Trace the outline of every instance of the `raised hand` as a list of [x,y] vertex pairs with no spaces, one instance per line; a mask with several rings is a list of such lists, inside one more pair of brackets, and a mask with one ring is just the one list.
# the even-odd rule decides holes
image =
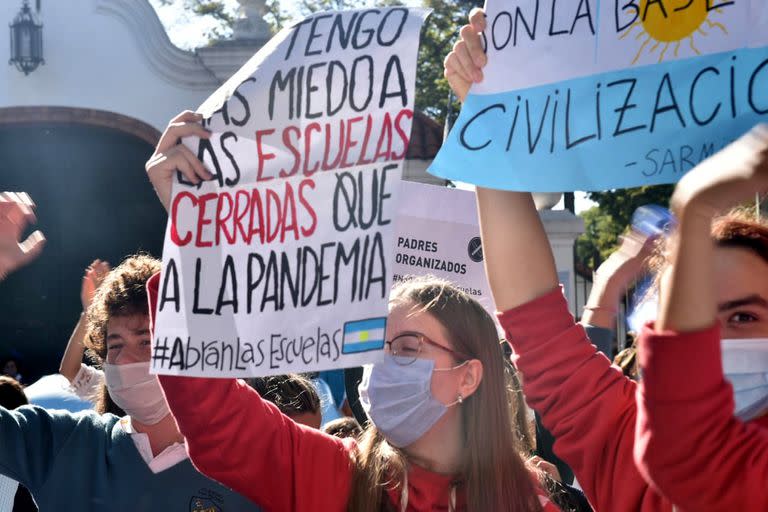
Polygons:
[[617,280],[627,287],[644,269],[646,262],[652,254],[656,237],[648,237],[631,229],[627,234],[622,237],[620,247],[606,259],[596,271],[597,277]]
[[619,248],[610,255],[600,266],[594,274],[593,284],[581,321],[588,325],[610,329],[614,328],[620,298],[631,284],[644,271],[648,260],[652,253],[656,237],[648,237],[631,229],[627,234],[623,236]]
[[658,318],[655,327],[660,331],[670,329],[682,332],[688,332],[708,328],[717,321],[717,304],[714,277],[714,243],[711,237],[711,220],[718,214],[745,201],[754,199],[756,193],[764,193],[768,188],[768,128],[761,124],[736,141],[700,164],[681,179],[673,194],[671,205],[678,218],[677,232],[670,253],[670,264],[662,280]]
[[82,280],[81,291],[81,301],[84,313],[88,309],[95,293],[111,269],[110,264],[106,261],[95,259],[86,270]]
[[27,193],[2,192],[0,196],[0,281],[18,268],[30,262],[40,254],[45,242],[45,238],[39,230],[33,233],[23,241],[20,242],[20,238],[27,225],[31,222],[35,222],[36,218],[33,212],[35,205]]
[[768,125],[758,125],[749,132],[716,154],[701,163],[682,178],[676,187],[671,202],[672,209],[680,216],[683,212],[711,217],[743,202],[754,199],[756,193],[768,192]]
[[179,170],[189,182],[196,184],[204,180],[209,180],[214,177],[204,166],[194,153],[185,146],[179,143],[183,137],[192,136],[203,138],[209,138],[211,133],[199,124],[204,119],[202,115],[190,111],[186,111],[173,118],[162,135],[154,152],[145,165],[148,176],[161,202],[167,211],[170,204],[172,185],[175,174]]
[[485,14],[482,9],[476,8],[471,11],[469,23],[460,29],[460,40],[455,43],[453,49],[446,57],[444,61],[444,75],[457,97],[463,102],[472,84],[483,80],[482,69],[487,62],[487,57],[482,47],[480,35],[486,28]]

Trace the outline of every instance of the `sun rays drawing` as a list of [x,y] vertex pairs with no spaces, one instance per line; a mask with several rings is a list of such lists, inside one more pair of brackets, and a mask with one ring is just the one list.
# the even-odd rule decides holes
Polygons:
[[728,36],[728,29],[715,18],[723,14],[721,9],[707,10],[707,0],[689,0],[686,5],[663,5],[675,3],[649,0],[640,1],[638,18],[618,39],[625,39],[633,35],[640,45],[631,63],[633,66],[645,55],[651,56],[658,55],[658,63],[664,62],[670,54],[677,58],[685,44],[696,55],[702,55],[696,45],[696,38],[709,37],[714,30]]

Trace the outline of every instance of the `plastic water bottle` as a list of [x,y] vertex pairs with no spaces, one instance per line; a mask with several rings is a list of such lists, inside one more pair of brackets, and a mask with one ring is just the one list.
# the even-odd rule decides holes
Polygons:
[[648,237],[657,236],[665,234],[674,226],[675,220],[673,215],[668,209],[656,204],[651,204],[638,207],[632,215],[631,225],[632,229]]

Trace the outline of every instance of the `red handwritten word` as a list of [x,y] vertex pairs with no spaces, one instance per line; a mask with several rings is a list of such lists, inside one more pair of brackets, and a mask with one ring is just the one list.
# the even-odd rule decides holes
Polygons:
[[[371,115],[353,117],[323,124],[312,122],[303,127],[289,126],[283,129],[281,134],[275,134],[275,129],[265,129],[256,131],[255,138],[259,163],[256,181],[268,181],[277,177],[286,178],[300,174],[308,177],[320,171],[328,171],[372,164],[373,163],[402,160],[406,155],[410,134],[410,121],[414,115],[411,109],[403,109],[393,117],[387,112],[380,123],[376,127]],[[293,156],[293,165],[289,168],[281,168],[277,174],[266,172],[266,163],[275,158],[276,154],[265,150],[265,145],[278,148],[280,144],[274,142],[278,137],[281,141],[282,145]],[[401,142],[402,151],[398,152],[392,148],[395,142]],[[357,136],[365,127],[362,137]]]
[[[241,243],[250,244],[257,241],[264,245],[278,240],[282,244],[289,236],[295,240],[311,237],[317,227],[317,215],[307,196],[307,191],[316,189],[313,179],[304,179],[299,184],[296,192],[290,182],[284,181],[272,188],[244,189],[235,192],[225,191],[198,196],[184,190],[174,197],[171,207],[171,241],[178,246],[185,246],[193,242],[196,247],[208,247]],[[180,219],[187,219],[187,225],[192,217],[196,217],[195,227],[179,233]],[[206,233],[211,236],[209,225],[213,227],[212,239],[206,239]]]

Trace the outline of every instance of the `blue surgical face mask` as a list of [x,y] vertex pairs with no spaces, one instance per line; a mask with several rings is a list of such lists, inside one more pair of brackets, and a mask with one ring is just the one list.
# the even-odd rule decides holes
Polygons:
[[447,371],[457,368],[465,363],[452,368],[434,369],[434,361],[427,359],[417,359],[411,364],[401,365],[396,362],[395,357],[387,354],[381,363],[365,366],[363,377],[359,386],[360,402],[376,427],[392,446],[401,448],[408,446],[423,436],[446,412],[448,407],[457,404],[459,400],[446,406],[434,398],[431,393],[431,378],[433,371]]
[[735,415],[745,422],[760,416],[768,410],[768,339],[729,339],[721,341],[721,347],[724,373],[726,378],[733,386],[735,404]]

